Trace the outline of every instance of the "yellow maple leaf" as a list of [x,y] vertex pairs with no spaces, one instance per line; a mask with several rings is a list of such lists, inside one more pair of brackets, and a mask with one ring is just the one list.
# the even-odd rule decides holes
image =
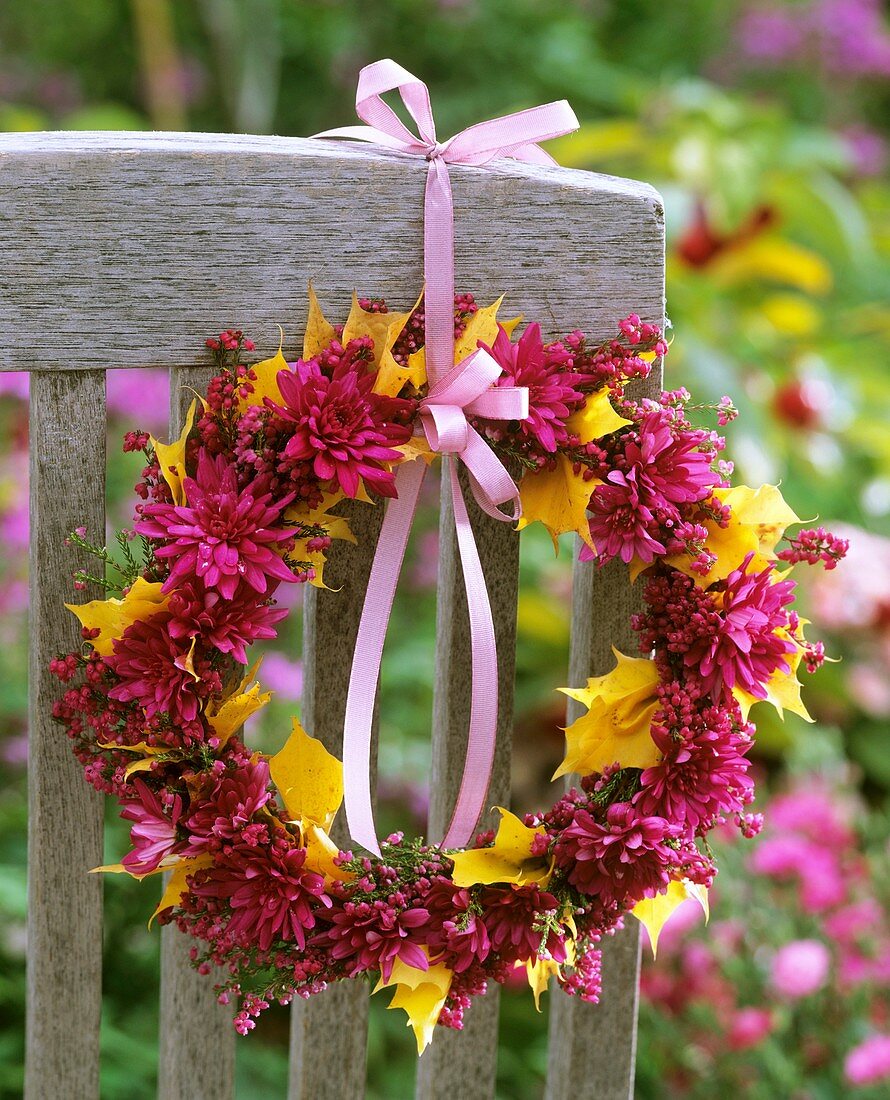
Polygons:
[[581,409],[572,414],[566,423],[567,428],[570,433],[579,437],[581,444],[587,444],[605,436],[632,422],[620,416],[611,405],[609,387],[604,387],[598,391],[589,395]]
[[327,347],[335,339],[335,331],[332,325],[325,318],[317,298],[312,282],[308,283],[308,292],[309,306],[304,339],[302,355],[303,360],[311,359]]
[[395,397],[412,374],[412,368],[400,365],[392,356],[392,350],[407,321],[419,303],[420,299],[405,313],[396,312],[378,313],[364,310],[359,304],[357,296],[354,291],[351,309],[343,331],[342,342],[345,346],[350,340],[367,336],[373,340],[373,365],[377,372],[373,388],[374,393]]
[[238,398],[239,409],[243,411],[250,406],[264,406],[266,396],[276,404],[282,404],[283,398],[277,380],[279,373],[283,370],[291,370],[283,354],[281,342],[279,348],[274,356],[253,365],[251,369],[257,377],[252,383],[253,392]]
[[651,721],[658,704],[656,690],[660,679],[654,662],[646,658],[630,658],[613,648],[617,664],[607,675],[590,678],[585,689],[558,689],[589,709],[566,729],[566,756],[552,778],[575,772],[582,775],[600,772],[607,766],[616,762],[623,767],[646,768],[658,762],[660,755],[650,733]]
[[317,825],[328,831],[341,804],[343,796],[342,763],[331,755],[320,741],[308,735],[295,717],[292,721],[292,731],[284,747],[269,760],[271,778],[278,788],[289,816],[305,830],[311,825]]
[[785,501],[778,487],[766,484],[754,489],[744,485],[714,490],[714,495],[732,510],[728,525],[725,529],[710,519],[705,519],[703,523],[707,530],[706,546],[708,551],[717,557],[715,563],[705,577],[691,570],[692,559],[686,554],[669,555],[664,561],[689,576],[698,584],[704,587],[723,579],[740,566],[749,553],[754,555],[749,567],[750,572],[762,571],[775,556],[775,550],[787,527],[802,522]]
[[630,912],[646,927],[654,959],[657,953],[657,946],[662,929],[676,910],[684,901],[693,898],[701,905],[707,921],[709,914],[707,888],[684,880],[671,880],[666,889],[652,898],[641,899]]
[[593,549],[587,516],[587,506],[597,480],[585,481],[582,476],[573,472],[572,462],[562,453],[555,455],[555,468],[525,473],[519,484],[522,512],[516,530],[521,530],[536,521],[541,521],[550,533],[557,553],[559,534],[570,531],[576,532],[587,545]]
[[[797,651],[785,657],[791,669],[787,672],[777,669],[765,683],[766,697],[762,699],[739,688],[733,689],[733,694],[739,703],[743,718],[747,719],[750,709],[755,703],[764,702],[771,703],[783,719],[786,710],[798,715],[808,722],[814,722],[802,700],[801,694],[802,686],[796,675],[802,658],[802,651],[799,645]],[[788,631],[780,628],[776,633],[786,638],[791,637]]]
[[508,810],[498,807],[502,818],[492,847],[448,853],[454,864],[452,880],[459,888],[480,884],[506,883],[520,885],[532,883],[544,886],[550,877],[552,868],[543,857],[532,855],[532,844],[536,836],[544,832],[542,827],[530,828]]
[[125,778],[129,778],[133,773],[149,770],[154,760],[162,757],[166,759],[178,761],[188,758],[189,754],[181,750],[173,749],[168,746],[151,746],[147,742],[141,741],[131,745],[124,745],[114,742],[98,743],[98,747],[107,750],[114,750],[135,753],[140,757],[125,768]]
[[221,744],[225,744],[250,716],[268,704],[272,696],[272,691],[263,692],[260,685],[254,678],[261,662],[258,661],[237,687],[227,696],[207,709],[206,716],[208,723],[213,729]]
[[387,1008],[404,1010],[408,1017],[407,1025],[413,1029],[416,1038],[418,1054],[422,1054],[432,1039],[435,1026],[450,989],[453,972],[442,963],[431,964],[427,970],[411,966],[396,958],[388,981],[380,979],[374,989],[374,993],[388,987],[395,986],[395,993]]
[[90,601],[81,605],[65,604],[64,606],[78,618],[85,629],[99,629],[100,634],[89,642],[101,656],[109,656],[113,651],[113,639],[119,639],[127,628],[135,622],[145,620],[167,608],[169,597],[161,592],[162,584],[158,582],[148,582],[138,577],[124,597]]
[[533,994],[536,1011],[540,1013],[540,995],[547,990],[551,977],[561,978],[561,965],[550,958],[536,958],[516,961],[515,968],[525,967],[528,982]]
[[356,878],[354,874],[338,866],[335,860],[339,853],[339,848],[324,829],[317,825],[312,824],[302,829],[302,841],[306,849],[305,868],[322,875],[329,881],[335,880],[346,881]]
[[188,437],[193,427],[197,408],[197,399],[192,401],[186,416],[183,429],[178,439],[169,444],[163,444],[151,436],[149,438],[157,456],[161,473],[170,488],[174,503],[181,506],[186,502],[183,481],[186,474],[186,446]]
[[325,494],[319,504],[311,509],[302,504],[291,505],[284,513],[284,518],[287,523],[301,524],[305,527],[323,527],[330,538],[344,540],[355,545],[357,541],[346,518],[331,514],[331,509],[347,498],[341,490]]
[[212,866],[214,857],[208,853],[196,857],[181,859],[174,865],[170,877],[165,886],[160,902],[149,919],[148,924],[149,929],[156,916],[165,909],[179,904],[183,894],[188,891],[187,877],[202,869]]

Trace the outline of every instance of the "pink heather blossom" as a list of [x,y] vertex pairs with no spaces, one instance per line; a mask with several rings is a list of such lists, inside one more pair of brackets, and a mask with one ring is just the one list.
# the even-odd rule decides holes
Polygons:
[[734,1012],[731,1019],[727,1037],[729,1047],[734,1051],[743,1051],[756,1046],[771,1033],[774,1025],[772,1012],[767,1009],[752,1007],[743,1007]]
[[355,497],[359,490],[360,479],[364,479],[370,489],[384,496],[395,497],[394,474],[383,465],[402,457],[393,447],[410,439],[411,429],[405,425],[392,422],[392,414],[406,410],[409,404],[372,393],[375,373],[361,370],[362,364],[345,363],[334,369],[332,378],[326,375],[316,361],[297,361],[294,371],[280,371],[277,378],[284,404],[278,405],[266,399],[267,406],[292,426],[293,433],[285,446],[284,455],[290,460],[310,465],[316,477],[323,482],[331,481],[349,497]]
[[123,819],[134,822],[130,831],[130,840],[134,847],[122,860],[122,864],[133,875],[144,875],[156,870],[166,856],[177,849],[177,825],[182,813],[182,801],[179,795],[174,796],[168,813],[159,798],[141,779],[137,778],[133,783],[139,800],[124,802],[120,815]]
[[772,960],[769,983],[774,992],[784,998],[791,1000],[811,995],[823,987],[827,980],[831,963],[830,953],[823,942],[812,939],[803,939],[786,944],[777,951]]
[[871,1036],[850,1051],[844,1061],[844,1074],[848,1082],[855,1086],[863,1086],[890,1079],[890,1034]]
[[189,646],[171,637],[169,626],[171,617],[169,611],[164,611],[130,625],[120,638],[113,641],[113,653],[105,661],[121,681],[109,688],[108,697],[124,702],[136,702],[143,707],[148,719],[166,712],[173,722],[182,721],[191,722],[198,716],[202,699],[221,686],[218,674],[211,674],[208,663],[200,657],[194,663],[194,673],[188,668]]
[[171,560],[171,571],[163,590],[169,592],[183,582],[198,577],[208,589],[217,589],[224,599],[231,600],[242,580],[256,592],[267,594],[273,580],[293,582],[297,579],[273,547],[292,538],[292,531],[280,526],[282,510],[293,500],[293,493],[274,500],[263,478],[257,478],[242,490],[238,488],[236,471],[221,454],[213,458],[203,449],[199,452],[196,479],[186,477],[183,482],[187,503],[181,506],[165,503],[146,504],[142,518],[135,525],[135,532],[166,543],[154,551],[158,558]]
[[717,700],[729,695],[735,686],[758,698],[766,698],[766,683],[775,671],[791,672],[787,656],[795,651],[795,643],[776,632],[787,625],[787,606],[793,601],[795,584],[792,580],[775,580],[772,567],[749,575],[747,568],[753,556],[749,554],[740,567],[728,575],[725,589],[719,596],[719,620],[711,634],[700,637],[684,655],[684,664],[701,679],[703,687]]
[[429,912],[424,908],[401,908],[379,899],[374,901],[346,901],[335,906],[324,918],[331,926],[313,937],[313,944],[327,949],[333,959],[342,962],[348,976],[353,977],[365,971],[380,970],[385,981],[389,980],[396,959],[421,970],[428,969],[429,961],[421,946],[424,941],[423,930],[429,920]]
[[497,385],[527,387],[529,391],[529,417],[517,423],[519,436],[536,441],[546,453],[555,453],[558,447],[567,443],[569,438],[566,422],[572,412],[584,403],[584,394],[574,388],[575,379],[570,371],[564,368],[570,365],[570,359],[560,345],[552,351],[543,345],[539,323],[529,324],[516,343],[512,343],[503,327],[498,325],[498,335],[492,347],[484,346],[505,371]]
[[268,951],[276,941],[295,942],[301,951],[306,946],[306,932],[316,926],[316,911],[330,906],[331,902],[324,890],[324,877],[304,868],[306,849],[291,847],[280,835],[270,847],[255,847],[239,844],[226,848],[212,868],[197,875],[191,891],[199,897],[213,898],[229,906],[233,912],[226,930],[242,947],[258,947],[262,951]]
[[557,864],[566,869],[568,879],[580,892],[597,898],[605,905],[631,903],[656,894],[668,884],[670,867],[678,862],[676,853],[666,844],[667,840],[679,838],[684,830],[660,817],[643,815],[630,803],[614,803],[607,808],[604,822],[597,821],[586,809],[578,808],[558,839],[555,850]]
[[287,608],[274,607],[267,601],[277,583],[273,582],[265,594],[260,596],[248,585],[240,585],[232,597],[227,600],[219,590],[189,583],[172,593],[168,607],[171,615],[169,626],[171,636],[177,639],[201,638],[205,645],[230,654],[240,664],[248,664],[247,647],[257,641],[273,639],[278,635],[274,625],[288,616]]
[[185,823],[190,835],[188,841],[190,852],[196,853],[218,846],[223,841],[237,841],[242,830],[252,822],[254,816],[269,800],[270,771],[267,761],[245,762],[234,768],[224,768],[220,760],[214,763],[215,781],[205,796],[193,796],[188,817]]

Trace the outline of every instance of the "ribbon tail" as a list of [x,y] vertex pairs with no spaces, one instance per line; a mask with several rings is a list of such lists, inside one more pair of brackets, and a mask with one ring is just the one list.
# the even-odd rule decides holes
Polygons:
[[493,768],[496,743],[498,707],[498,665],[495,631],[489,598],[479,556],[457,472],[457,461],[448,459],[456,534],[464,579],[470,626],[472,668],[471,679],[471,710],[466,754],[461,784],[451,820],[442,843],[444,848],[464,848],[470,843],[486,801]]
[[421,487],[427,468],[422,458],[399,465],[395,481],[398,495],[387,507],[369,579],[356,639],[344,717],[343,751],[344,801],[349,832],[352,839],[376,855],[381,855],[374,822],[370,776],[373,715],[385,638],[391,613],[394,596]]

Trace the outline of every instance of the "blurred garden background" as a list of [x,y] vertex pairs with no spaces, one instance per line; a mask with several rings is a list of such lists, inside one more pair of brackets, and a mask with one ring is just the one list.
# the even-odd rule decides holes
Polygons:
[[[740,482],[778,481],[796,511],[851,538],[849,561],[808,583],[803,609],[835,658],[805,689],[814,726],[791,715],[783,726],[761,707],[756,761],[767,828],[755,842],[724,838],[707,931],[695,909],[683,909],[664,935],[657,964],[645,960],[637,1095],[643,1100],[717,1095],[808,1100],[885,1095],[890,1072],[890,276],[890,20],[881,0],[391,0],[7,0],[0,8],[0,129],[162,129],[304,134],[353,121],[354,78],[362,64],[390,55],[428,81],[442,135],[496,114],[565,96],[583,121],[580,132],[550,147],[564,165],[649,180],[665,197],[668,237],[668,306],[674,341],[665,367],[668,388],[684,385],[706,402],[731,393],[742,414],[726,431]],[[0,1098],[20,1096],[26,904],[27,385],[22,375],[0,375]],[[382,790],[391,823],[422,831],[434,630],[435,520],[432,508],[414,548],[391,638],[384,680]],[[524,535],[519,634],[515,803],[523,810],[539,805],[560,755],[562,704],[552,689],[566,682],[570,546],[555,560],[548,540]],[[136,1100],[154,1095],[158,933],[145,930],[152,886],[107,881],[103,1097]],[[109,490],[113,523],[126,524],[138,469],[119,457],[119,436],[134,424],[163,436],[168,399],[166,377],[111,373]],[[505,993],[498,1095],[514,1100],[540,1096],[546,1060],[546,1016],[536,1016],[530,997]],[[272,1011],[239,1047],[239,1098],[285,1095],[287,1019]],[[373,1006],[370,1097],[409,1096],[414,1057],[410,1035],[380,1004]],[[264,682],[279,693],[253,743],[278,748],[300,692],[299,625],[296,616],[264,665]],[[116,860],[124,850],[125,830],[109,819],[105,855]]]

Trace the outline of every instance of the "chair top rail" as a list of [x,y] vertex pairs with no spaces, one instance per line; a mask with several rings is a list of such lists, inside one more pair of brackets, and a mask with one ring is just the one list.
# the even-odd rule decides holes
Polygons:
[[[301,328],[307,283],[312,278],[326,311],[345,314],[352,292],[386,296],[403,308],[422,286],[422,192],[428,166],[423,159],[355,143],[294,138],[101,132],[0,135],[0,247],[7,260],[0,268],[0,323],[7,335],[4,370],[59,370],[187,365],[194,362],[207,335],[229,326],[247,330],[263,353],[278,347],[280,323],[289,339]],[[539,321],[554,335],[568,322],[607,337],[621,311],[634,309],[654,319],[662,317],[663,300],[651,291],[662,280],[641,278],[641,268],[660,268],[663,253],[662,200],[649,185],[597,174],[500,161],[484,167],[452,166],[456,214],[456,285],[486,302],[507,291],[507,308]]]

